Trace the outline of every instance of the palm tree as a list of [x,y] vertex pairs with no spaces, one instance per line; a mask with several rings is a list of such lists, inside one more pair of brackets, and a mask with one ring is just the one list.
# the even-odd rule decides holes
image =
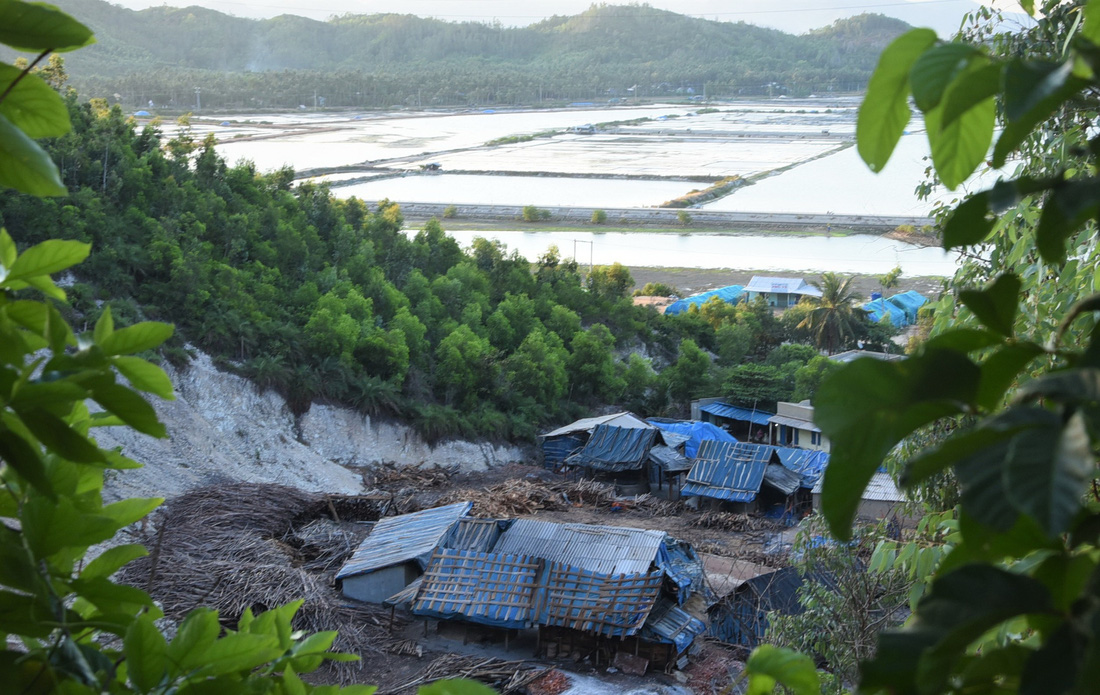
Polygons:
[[836,352],[839,347],[849,344],[855,337],[859,321],[865,319],[866,311],[853,305],[860,299],[859,293],[850,287],[853,278],[842,279],[834,273],[828,271],[822,275],[821,283],[812,283],[822,291],[822,296],[814,301],[814,307],[798,327],[808,329],[817,347],[824,350],[829,354]]

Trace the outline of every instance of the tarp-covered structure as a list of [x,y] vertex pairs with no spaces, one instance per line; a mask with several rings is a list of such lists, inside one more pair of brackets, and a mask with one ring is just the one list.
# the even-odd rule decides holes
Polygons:
[[567,465],[598,471],[613,473],[641,470],[649,456],[650,451],[658,437],[659,430],[653,427],[647,428],[623,427],[607,424],[599,424],[594,429],[590,437],[582,449],[565,460]]
[[709,609],[709,635],[721,641],[753,648],[764,638],[768,625],[768,614],[773,611],[785,615],[796,615],[802,613],[804,609],[798,599],[798,592],[803,580],[796,568],[789,567],[754,577],[740,584],[735,590]]
[[[407,603],[414,615],[443,619],[456,619],[491,627],[513,629],[536,626],[553,631],[575,631],[595,636],[633,639],[661,645],[668,660],[680,655],[705,628],[699,615],[691,615],[683,606],[690,597],[701,596],[707,604],[712,596],[706,586],[702,563],[689,544],[675,541],[662,531],[520,519],[506,523],[491,548],[462,550],[439,547],[433,554],[414,594],[408,589],[390,600],[395,604]],[[465,534],[482,539],[486,532],[471,527],[449,539]]]
[[[769,464],[781,464],[775,447],[764,445],[707,441],[702,443],[682,491],[683,496],[697,496],[735,503],[751,503],[760,492]],[[773,471],[773,481],[777,476],[784,477],[780,473]]]
[[700,407],[701,412],[709,414],[716,417],[762,425],[766,427],[773,412],[757,409],[746,408],[723,402],[713,402]]
[[906,316],[905,311],[900,307],[883,298],[879,298],[864,304],[862,308],[868,313],[868,318],[873,321],[878,322],[882,322],[888,318],[893,326],[899,328],[907,326],[910,323]]
[[820,479],[829,462],[830,454],[824,451],[784,447],[777,447],[776,451],[783,466],[798,474],[800,478],[800,487],[811,491]]
[[551,468],[559,466],[569,457],[579,452],[584,446],[597,426],[602,425],[611,425],[622,428],[650,429],[654,427],[640,417],[628,412],[620,412],[607,415],[581,419],[542,435],[542,447],[545,466]]
[[684,455],[690,459],[697,456],[699,445],[704,441],[717,441],[734,443],[738,441],[734,436],[712,423],[697,421],[671,421],[652,419],[648,421],[661,430],[667,441],[669,434],[685,436]]
[[725,287],[705,292],[676,301],[665,309],[665,314],[678,314],[689,311],[692,306],[701,306],[714,297],[731,304],[735,304],[744,298],[744,287],[740,285],[731,285]]
[[902,310],[909,324],[915,324],[917,321],[919,309],[928,302],[927,298],[918,292],[910,290],[890,297],[887,301]]

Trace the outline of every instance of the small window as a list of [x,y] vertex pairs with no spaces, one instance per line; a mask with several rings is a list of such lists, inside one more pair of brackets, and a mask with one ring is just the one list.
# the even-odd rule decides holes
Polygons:
[[811,432],[811,443],[814,445],[820,445],[820,437],[821,437],[820,433],[815,432]]
[[792,428],[793,434],[793,442],[796,447],[799,443],[799,430],[797,429]]

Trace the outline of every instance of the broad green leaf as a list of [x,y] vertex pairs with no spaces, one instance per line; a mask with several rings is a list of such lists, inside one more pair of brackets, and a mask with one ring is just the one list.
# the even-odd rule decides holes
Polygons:
[[1087,85],[1086,81],[1072,75],[1073,61],[1061,63],[1042,63],[1013,60],[1005,68],[1005,86],[1004,95],[1006,122],[993,151],[992,163],[995,168],[1002,167],[1011,153],[1028,137],[1036,126],[1047,119],[1064,103]]
[[1067,254],[1066,241],[1075,231],[1089,219],[1097,216],[1100,211],[1100,179],[1081,179],[1062,182],[1052,190],[1043,208],[1038,227],[1035,233],[1036,245],[1042,258],[1046,261],[1059,265],[1065,262]]
[[995,219],[990,213],[989,205],[990,191],[982,191],[972,196],[959,205],[951,214],[944,227],[943,234],[943,247],[949,250],[955,248],[973,245],[982,242],[992,231]]
[[0,458],[6,465],[10,466],[31,485],[45,495],[53,496],[53,490],[45,471],[45,467],[36,450],[26,440],[9,430],[0,428]]
[[203,656],[203,663],[198,673],[203,677],[215,676],[251,670],[276,658],[284,653],[278,644],[278,638],[272,635],[259,635],[247,633],[232,633],[218,640],[208,647]]
[[1043,353],[1042,347],[1030,342],[1023,342],[1003,346],[982,362],[981,368],[982,374],[978,398],[979,405],[990,410],[997,408],[1002,403],[1005,393],[1026,366]]
[[113,317],[110,306],[106,306],[97,320],[93,332],[93,341],[100,345],[111,335],[115,332]]
[[28,545],[39,557],[48,556],[64,548],[82,548],[110,539],[119,527],[113,520],[104,516],[79,512],[68,498],[61,496],[56,503],[34,496],[24,504],[20,517]]
[[[279,646],[285,650],[290,649],[292,645],[291,635],[293,631],[291,623],[294,616],[303,604],[304,600],[298,600],[288,604],[266,611],[255,618],[250,627],[249,632],[253,634],[267,634],[277,637]],[[299,672],[303,671],[299,668]]]
[[1100,4],[1094,0],[1090,0],[1085,6],[1083,10],[1084,22],[1081,32],[1082,36],[1090,41],[1094,44],[1100,45]]
[[166,436],[166,430],[163,424],[158,420],[155,410],[136,392],[124,386],[117,384],[96,388],[93,392],[93,399],[106,410],[122,419],[126,424],[141,432],[156,437],[162,438]]
[[17,248],[15,243],[5,228],[0,228],[0,265],[9,270],[16,259],[17,255]]
[[18,79],[18,83],[0,104],[0,115],[6,116],[11,123],[31,138],[54,137],[63,135],[72,130],[67,107],[59,94],[38,76],[31,74],[26,75],[19,79],[22,71],[10,65],[0,63],[0,93],[4,92]]
[[439,680],[429,685],[421,686],[417,691],[417,695],[496,695],[494,690],[476,681],[465,679]]
[[[27,286],[33,287],[41,292],[47,297],[61,301],[66,301],[66,293],[58,287],[49,276],[45,275],[27,277],[22,281],[16,281],[16,283],[25,282]],[[12,289],[17,289],[13,286]]]
[[148,551],[141,544],[125,544],[108,549],[91,561],[80,573],[81,579],[107,578],[127,564],[134,560],[148,555]]
[[997,277],[995,281],[984,290],[963,290],[959,295],[960,300],[979,320],[985,327],[1009,338],[1013,337],[1015,318],[1021,285],[1019,278],[1014,273],[1004,273]]
[[1015,402],[1024,402],[1037,399],[1049,399],[1064,403],[1100,402],[1100,369],[1093,367],[1085,367],[1049,373],[1030,381],[1019,390],[1015,397]]
[[953,190],[961,184],[984,162],[992,142],[996,113],[995,102],[991,97],[976,104],[948,124],[944,124],[942,117],[942,105],[924,114],[927,132],[937,175],[946,187]]
[[0,113],[0,186],[7,187],[36,196],[65,196],[68,192],[61,181],[57,167],[47,153],[32,139],[16,127],[4,116]]
[[87,395],[87,391],[73,381],[60,381],[34,382],[20,386],[10,402],[13,407],[24,409],[34,406],[61,406],[67,409],[72,402],[84,399]]
[[283,672],[283,677],[282,682],[286,695],[307,695],[306,686],[297,675],[292,667],[287,667]]
[[201,666],[207,649],[214,643],[221,631],[217,613],[206,608],[199,608],[190,612],[180,625],[168,648],[169,672],[174,676],[180,673],[185,673]]
[[295,645],[292,651],[294,658],[291,662],[296,670],[301,673],[311,672],[319,668],[324,659],[335,655],[329,651],[338,633],[334,631],[323,631],[311,635]]
[[947,43],[934,46],[919,56],[910,69],[909,78],[914,100],[918,108],[925,112],[929,111],[938,106],[948,85],[977,57],[981,55],[976,47],[962,43]]
[[939,418],[962,412],[972,407],[980,379],[980,369],[963,354],[947,350],[930,350],[900,362],[858,360],[839,368],[825,379],[818,391],[815,406],[815,422],[832,441],[831,462],[825,473],[823,485],[823,512],[833,534],[842,540],[849,539],[853,519],[864,489],[888,452],[903,438],[918,428]]
[[45,335],[49,324],[49,311],[47,305],[41,302],[28,300],[17,300],[9,303],[3,307],[3,311],[10,319],[39,335]]
[[105,459],[98,447],[72,429],[61,419],[40,407],[17,410],[19,418],[42,444],[50,451],[72,461],[83,463],[104,463]]
[[167,644],[163,635],[150,618],[143,615],[134,620],[126,634],[123,646],[129,680],[141,692],[149,691],[160,684],[166,675],[167,665]]
[[143,322],[113,332],[98,344],[105,354],[112,355],[132,354],[157,347],[170,337],[174,329],[173,325],[159,322]]
[[914,29],[897,38],[885,49],[869,82],[865,97],[860,107],[857,122],[857,148],[861,157],[873,171],[880,172],[887,162],[912,115],[908,103],[910,69],[923,52],[931,47],[936,41],[936,33],[929,29]]
[[972,108],[987,99],[995,97],[1000,91],[1002,80],[1002,65],[985,63],[979,67],[964,72],[956,78],[951,88],[943,98],[943,110],[941,120],[941,127],[946,127]]
[[[753,682],[757,676],[765,676],[774,683],[780,684],[796,695],[818,695],[821,691],[820,680],[813,659],[808,656],[789,649],[766,645],[762,645],[754,649],[747,662],[745,667],[750,679],[750,687],[749,692],[753,692]],[[763,692],[772,693],[771,688]]]
[[1095,466],[1082,413],[1077,411],[1064,425],[1056,417],[1049,425],[1024,432],[1013,438],[1005,465],[1005,486],[1010,502],[1023,513],[1033,518],[1052,536],[1066,532],[1082,504],[1082,499],[1093,477]]
[[80,263],[86,259],[90,252],[91,245],[83,242],[51,239],[40,243],[23,251],[9,270],[8,280],[21,279],[28,279],[34,276],[53,274]]
[[1020,677],[1019,695],[1048,695],[1071,692],[1077,679],[1079,664],[1079,655],[1083,649],[1086,640],[1077,634],[1070,622],[1063,622],[1059,628],[1049,635],[1042,646],[1028,657]]
[[1028,422],[1018,422],[1002,416],[988,419],[977,427],[960,431],[947,438],[937,446],[921,451],[920,454],[909,460],[902,472],[900,482],[908,488],[925,481],[933,475],[949,467],[957,464],[1000,442],[1006,443],[1016,433],[1029,426]]
[[118,370],[130,383],[135,389],[156,395],[166,400],[174,400],[174,395],[171,381],[165,372],[158,366],[138,357],[123,357],[114,357],[112,362]]
[[929,339],[925,344],[925,349],[948,349],[960,352],[968,353],[999,345],[1004,342],[1003,338],[987,330],[981,329],[962,328],[947,331]]
[[4,22],[0,24],[0,42],[18,50],[33,52],[40,52],[48,50],[59,52],[73,50],[95,42],[91,30],[54,6],[43,3],[31,3],[18,0],[0,0],[0,16],[4,16]]
[[123,528],[143,518],[163,503],[163,498],[129,498],[107,505],[103,507],[102,513],[113,519]]

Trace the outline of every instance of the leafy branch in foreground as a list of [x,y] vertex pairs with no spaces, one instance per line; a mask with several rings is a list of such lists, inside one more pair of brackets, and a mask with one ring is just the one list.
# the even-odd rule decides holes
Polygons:
[[922,112],[938,180],[954,190],[990,157],[994,168],[1015,160],[1018,174],[968,198],[951,213],[942,228],[944,249],[972,249],[957,279],[984,280],[979,287],[960,287],[939,306],[938,331],[908,360],[892,363],[860,360],[841,367],[823,382],[816,399],[817,423],[833,443],[832,460],[824,480],[823,513],[834,536],[847,541],[859,499],[871,476],[898,445],[933,424],[954,423],[951,434],[905,461],[900,481],[911,488],[947,471],[960,485],[961,501],[955,510],[956,527],[906,628],[880,634],[875,655],[860,665],[860,693],[1060,693],[1093,691],[1100,657],[1100,525],[1096,457],[1100,434],[1100,297],[1097,290],[1097,218],[1100,214],[1099,139],[1094,126],[1100,77],[1100,1],[1023,3],[1040,18],[1023,37],[989,35],[976,44],[940,42],[931,31],[918,29],[901,36],[883,55],[860,112],[857,137],[861,156],[876,171],[886,163],[910,118],[909,98]]

